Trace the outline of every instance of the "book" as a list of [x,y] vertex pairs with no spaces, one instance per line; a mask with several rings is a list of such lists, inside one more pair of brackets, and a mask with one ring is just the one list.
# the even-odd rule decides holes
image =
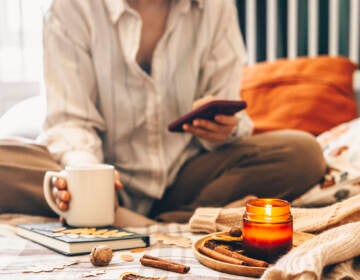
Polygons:
[[149,246],[149,236],[128,231],[121,228],[114,227],[96,228],[77,228],[68,226],[64,226],[60,223],[55,222],[51,223],[27,224],[21,224],[16,226],[16,233],[20,236],[35,242],[48,248],[56,251],[65,255],[77,255],[89,253],[94,246],[101,245],[106,245],[115,250],[129,249],[146,247]]

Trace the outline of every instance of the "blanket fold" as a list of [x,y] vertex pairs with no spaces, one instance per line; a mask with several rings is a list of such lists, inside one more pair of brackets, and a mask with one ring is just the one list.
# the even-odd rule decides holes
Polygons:
[[[291,208],[291,212],[293,216],[294,224],[294,230],[308,232],[319,232],[331,227],[350,222],[360,220],[360,195],[357,195],[342,201],[326,207],[318,208]],[[191,232],[211,232],[227,230],[233,226],[242,226],[242,220],[245,209],[243,206],[240,208],[197,208],[189,222]]]

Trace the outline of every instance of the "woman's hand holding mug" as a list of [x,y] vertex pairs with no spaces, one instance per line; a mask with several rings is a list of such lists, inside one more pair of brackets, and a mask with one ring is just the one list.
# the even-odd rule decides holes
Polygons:
[[[68,209],[70,200],[71,200],[71,195],[67,187],[67,183],[65,179],[61,177],[56,177],[54,176],[51,181],[52,187],[52,193],[57,205],[58,206],[60,210],[65,211]],[[115,170],[114,171],[114,185],[116,190],[119,190],[123,188],[123,186],[120,180],[120,175],[119,171]]]
[[122,188],[120,180],[120,174],[116,171],[112,165],[104,164],[92,164],[88,165],[67,166],[64,170],[58,171],[47,171],[45,175],[43,187],[45,198],[50,208],[66,221],[70,226],[105,226],[113,224],[115,216],[114,214],[115,188]]

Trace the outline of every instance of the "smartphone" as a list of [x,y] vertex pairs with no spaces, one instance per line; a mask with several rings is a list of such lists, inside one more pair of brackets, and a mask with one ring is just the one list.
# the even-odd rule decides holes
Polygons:
[[214,100],[206,103],[203,105],[184,115],[178,119],[172,122],[168,126],[168,130],[172,132],[184,132],[182,126],[185,124],[191,124],[194,119],[199,119],[214,120],[215,116],[220,114],[225,115],[233,115],[238,112],[246,108],[246,101],[218,100]]

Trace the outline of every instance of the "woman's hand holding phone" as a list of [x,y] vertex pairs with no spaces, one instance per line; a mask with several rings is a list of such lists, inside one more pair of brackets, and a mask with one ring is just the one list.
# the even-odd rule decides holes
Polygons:
[[231,135],[235,128],[238,124],[239,120],[235,115],[216,115],[214,121],[203,119],[196,119],[190,124],[183,124],[183,130],[211,143],[221,143],[227,140]]
[[221,143],[227,140],[231,135],[238,124],[239,120],[235,115],[235,113],[246,108],[246,102],[241,101],[218,100],[213,97],[205,97],[194,102],[192,111],[169,124],[169,130],[173,132],[188,132],[202,139],[212,143]]

